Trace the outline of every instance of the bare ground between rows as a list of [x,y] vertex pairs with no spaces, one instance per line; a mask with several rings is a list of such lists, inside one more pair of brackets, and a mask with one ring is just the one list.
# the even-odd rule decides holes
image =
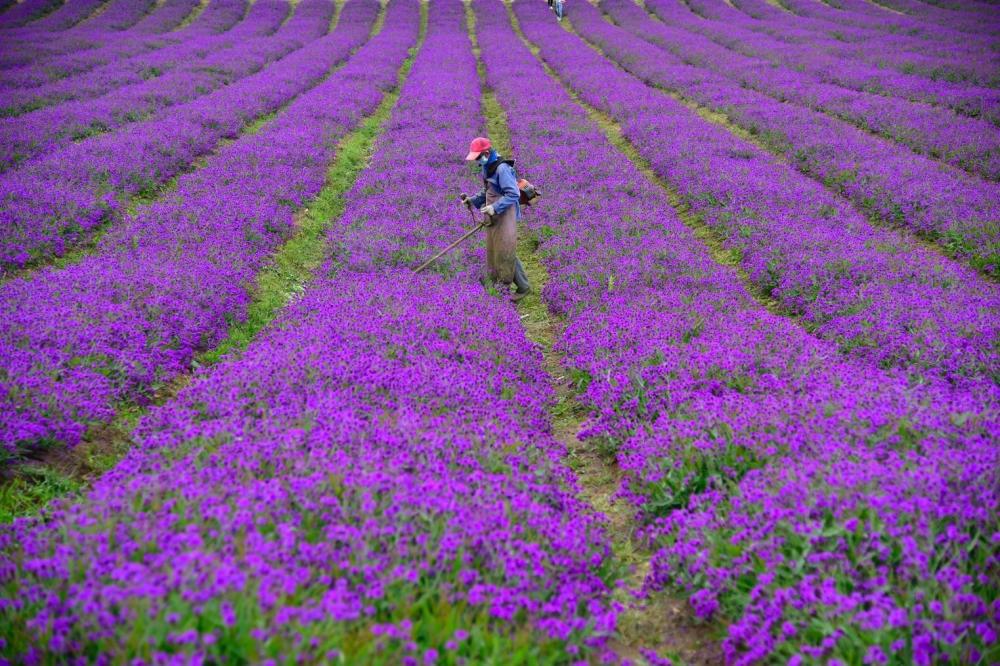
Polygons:
[[88,428],[80,443],[72,447],[53,446],[26,451],[23,459],[18,459],[0,471],[0,487],[16,482],[19,477],[29,476],[48,469],[81,484],[88,484],[122,458],[132,446],[132,431],[141,415],[153,407],[166,403],[191,381],[192,375],[186,374],[178,376],[154,392],[152,397],[145,406],[123,405],[113,420],[106,423],[97,423]]
[[686,599],[670,591],[644,593],[643,585],[650,568],[651,551],[636,537],[637,527],[632,507],[624,500],[616,497],[623,476],[613,458],[599,451],[592,443],[581,441],[580,436],[588,417],[588,409],[577,400],[562,357],[553,347],[554,341],[561,337],[565,324],[560,318],[550,313],[538,294],[548,278],[538,256],[536,238],[524,233],[518,251],[534,291],[518,304],[522,323],[529,338],[540,347],[556,398],[550,413],[553,437],[567,449],[567,465],[575,472],[579,486],[579,497],[590,506],[594,513],[606,519],[606,527],[616,559],[628,569],[615,596],[625,609],[619,619],[618,632],[608,646],[621,658],[644,664],[641,649],[649,649],[693,666],[704,666],[723,663],[717,624],[707,623],[696,617]]
[[[641,650],[648,649],[695,666],[723,663],[718,639],[719,625],[697,619],[686,599],[669,591],[647,593],[642,587],[650,568],[651,551],[636,538],[637,526],[632,508],[616,495],[621,484],[622,474],[614,459],[580,437],[588,418],[588,409],[577,399],[562,356],[553,345],[562,335],[566,321],[549,311],[540,295],[548,279],[547,272],[541,261],[538,237],[522,231],[518,244],[518,251],[533,291],[518,303],[521,322],[529,339],[540,348],[555,395],[550,411],[552,434],[567,450],[566,462],[578,479],[578,495],[594,513],[604,519],[615,557],[628,571],[614,595],[625,609],[619,619],[618,632],[608,645],[618,657],[638,663],[645,663]],[[485,72],[476,38],[474,13],[467,3],[468,27],[483,91],[482,102],[488,135],[502,153],[512,145],[505,111],[495,95],[486,85]],[[519,36],[524,39],[515,23]]]

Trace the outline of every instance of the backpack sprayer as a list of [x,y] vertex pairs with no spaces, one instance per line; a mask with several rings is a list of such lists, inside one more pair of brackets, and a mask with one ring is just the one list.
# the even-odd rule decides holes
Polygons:
[[[481,229],[489,226],[493,223],[491,216],[484,215],[483,221],[476,221],[475,215],[470,206],[469,211],[472,219],[476,226],[465,233],[449,245],[422,264],[414,270],[414,274],[418,274],[433,263],[469,238]],[[519,192],[519,204],[527,206],[541,194],[539,190],[527,180],[522,178],[517,181]]]

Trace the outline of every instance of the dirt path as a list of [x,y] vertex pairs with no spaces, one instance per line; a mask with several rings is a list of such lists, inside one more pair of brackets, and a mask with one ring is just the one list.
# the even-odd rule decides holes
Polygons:
[[[605,518],[613,552],[625,572],[616,597],[625,609],[619,620],[618,634],[609,645],[619,657],[638,663],[648,663],[641,652],[648,649],[681,664],[721,664],[717,626],[707,625],[695,618],[684,598],[667,592],[644,595],[642,587],[650,566],[651,552],[635,537],[638,526],[626,501],[615,498],[621,482],[621,473],[614,459],[579,438],[589,416],[589,409],[577,399],[562,356],[553,348],[566,324],[562,318],[550,312],[540,295],[549,279],[539,249],[539,239],[522,226],[519,234],[518,253],[532,286],[532,293],[517,305],[527,337],[540,347],[556,398],[549,411],[554,437],[566,447],[568,464],[577,477],[580,497],[598,514]],[[501,153],[510,154],[511,139],[505,112],[493,91],[488,88],[476,38],[474,13],[467,3],[467,15],[470,38],[477,61],[483,92],[482,105],[489,138]]]
[[548,277],[539,253],[537,238],[523,231],[517,249],[534,292],[519,303],[518,307],[527,336],[541,348],[546,368],[557,397],[550,411],[554,437],[568,450],[567,463],[576,475],[580,488],[579,497],[607,519],[607,527],[615,557],[628,571],[616,596],[626,609],[619,619],[618,634],[610,646],[621,657],[645,664],[641,650],[646,649],[671,658],[678,663],[697,665],[722,663],[715,627],[696,619],[684,597],[668,592],[643,594],[642,587],[649,570],[652,552],[636,538],[637,525],[632,508],[626,502],[615,497],[621,482],[621,474],[614,459],[578,437],[588,419],[588,409],[576,399],[562,356],[552,348],[561,335],[564,322],[548,310],[540,296]]

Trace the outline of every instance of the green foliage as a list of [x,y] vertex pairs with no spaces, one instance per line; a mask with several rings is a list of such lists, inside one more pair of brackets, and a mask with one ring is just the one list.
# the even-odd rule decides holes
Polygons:
[[690,442],[677,442],[677,450],[659,461],[661,472],[657,481],[644,484],[641,493],[649,499],[645,505],[650,517],[663,517],[676,510],[686,508],[691,498],[711,488],[731,487],[737,483],[751,470],[763,466],[763,460],[752,450],[734,442],[732,428],[726,422],[719,422],[706,429],[710,444],[698,446]]
[[17,517],[26,515],[33,512],[53,499],[77,491],[82,483],[50,467],[31,466],[20,469],[18,475],[0,486],[0,523],[8,523]]

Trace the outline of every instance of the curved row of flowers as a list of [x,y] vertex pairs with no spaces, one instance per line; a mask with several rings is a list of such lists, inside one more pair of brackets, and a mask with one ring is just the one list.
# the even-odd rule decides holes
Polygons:
[[62,103],[10,118],[0,119],[0,172],[20,165],[35,156],[48,155],[72,142],[94,134],[110,131],[132,122],[150,119],[166,109],[205,95],[257,72],[325,34],[330,26],[333,7],[329,2],[314,1],[301,3],[302,8],[326,10],[297,13],[285,23],[290,7],[284,3],[267,1],[255,3],[248,18],[222,38],[214,36],[183,41],[183,53],[170,49],[160,50],[140,66],[159,74],[146,81],[138,74],[139,82],[116,88],[97,98]]
[[[878,67],[940,80],[993,88],[997,82],[997,72],[990,65],[991,53],[989,35],[965,32],[920,19],[907,21],[905,16],[900,20],[909,24],[904,28],[897,22],[895,31],[885,28],[889,12],[868,4],[869,12],[865,15],[842,8],[836,9],[812,3],[819,11],[798,0],[785,0],[782,6],[792,10],[770,20],[787,29],[790,37],[806,36],[816,39],[808,43],[826,53],[851,60],[859,60]],[[880,53],[863,47],[863,43],[878,39]]]
[[728,50],[697,33],[655,22],[631,0],[604,0],[600,5],[618,24],[640,37],[667,50],[682,62],[709,70],[782,102],[786,102],[831,115],[904,145],[919,153],[938,159],[994,181],[1000,179],[1000,140],[996,126],[987,120],[962,117],[948,109],[848,89],[821,81],[817,76],[779,65],[772,65],[770,60],[750,57]]
[[43,19],[47,15],[59,6],[61,0],[27,0],[8,9],[0,16],[0,28],[18,28],[32,21]]
[[[859,33],[888,39],[890,44],[909,43],[913,52],[926,52],[945,57],[950,53],[956,61],[963,55],[986,55],[990,49],[992,27],[988,21],[989,11],[987,5],[970,2],[962,3],[970,12],[944,12],[954,18],[973,19],[966,25],[938,20],[928,20],[924,17],[893,10],[887,6],[860,0],[838,0],[838,7],[817,5],[812,6],[800,0],[784,0],[780,6],[789,12],[779,12],[764,2],[750,1],[768,15],[764,20],[778,20],[794,31],[800,27],[811,31],[827,29],[833,38],[840,35],[840,29],[847,28],[847,35]],[[871,62],[885,68],[885,63],[870,53]],[[922,72],[934,78],[944,72]],[[896,67],[900,64],[890,60],[889,64]],[[916,3],[924,7],[929,5],[922,3]],[[974,67],[978,63],[968,63]]]
[[[739,17],[745,21],[748,17],[772,23],[780,23],[792,29],[798,28],[813,31],[844,27],[868,31],[880,36],[891,35],[902,39],[912,37],[929,42],[972,45],[988,48],[990,28],[980,19],[978,25],[949,24],[945,21],[929,21],[889,7],[889,3],[870,3],[865,0],[837,0],[838,8],[844,10],[838,13],[817,11],[796,0],[784,0],[780,3],[771,4],[764,0],[735,0],[731,6],[720,0],[691,0],[693,6],[713,18],[723,15],[727,17]],[[915,4],[926,6],[922,1]]]
[[[733,269],[719,266],[674,213],[665,193],[647,181],[517,41],[501,5],[485,0],[475,3],[487,80],[507,112],[515,153],[538,184],[560,182],[559,197],[542,199],[529,218],[550,277],[543,297],[552,309],[566,317],[566,330],[557,344],[592,416],[585,437],[614,456],[626,476],[622,494],[634,503],[656,553],[647,585],[652,589],[669,584],[685,589],[700,616],[720,615],[733,621],[724,646],[732,662],[879,663],[879,655],[892,653],[899,662],[941,660],[988,663],[996,650],[995,607],[990,578],[996,567],[998,493],[995,484],[998,407],[995,394],[969,395],[937,379],[914,387],[903,372],[881,370],[811,336],[787,319],[770,314],[747,293]],[[520,22],[544,44],[542,53],[558,70],[591,71],[612,105],[631,92],[576,51],[562,50],[561,29]],[[517,94],[522,81],[533,81],[530,99]],[[567,172],[566,163],[587,167]]]
[[[995,118],[1000,107],[1000,92],[993,88],[946,80],[932,80],[910,73],[896,71],[873,64],[829,55],[811,47],[812,40],[805,39],[800,43],[788,39],[792,28],[787,13],[766,23],[747,19],[746,15],[727,6],[721,1],[712,3],[716,20],[704,21],[693,20],[689,13],[673,0],[645,0],[645,6],[666,22],[680,24],[726,46],[748,55],[770,58],[775,62],[802,70],[818,77],[823,81],[854,90],[870,92],[949,107],[960,113],[976,117],[988,114]],[[988,43],[978,45],[967,57],[971,59],[988,57],[990,50]],[[967,43],[971,39],[952,36],[948,42],[949,50],[956,50],[955,44]],[[689,0],[692,6],[704,8],[707,3],[702,0]],[[774,49],[775,39],[783,43],[780,49]],[[881,47],[882,36],[869,38],[878,39]],[[844,27],[838,26],[837,35]]]
[[69,29],[90,17],[104,4],[107,0],[79,0],[75,2],[64,2],[59,8],[42,18],[32,22],[29,28],[20,32],[27,32],[36,33],[36,31],[56,32]]
[[[482,251],[461,253],[438,271],[414,277],[409,268],[412,250],[461,229],[468,217],[447,193],[465,185],[459,149],[480,127],[476,73],[460,3],[433,2],[426,38],[369,167],[347,196],[346,216],[330,231],[331,260],[297,300],[242,354],[199,376],[169,404],[155,410],[138,429],[138,447],[78,502],[61,504],[43,520],[21,521],[0,533],[0,629],[6,640],[0,648],[10,658],[39,660],[96,654],[151,663],[225,662],[295,659],[307,662],[435,664],[486,663],[525,664],[570,663],[593,655],[614,625],[616,611],[608,599],[614,573],[602,527],[574,496],[573,480],[550,433],[546,410],[552,398],[538,349],[527,341],[515,309],[467,278]],[[400,146],[407,146],[408,178],[385,178],[399,166]]]
[[[89,0],[64,2],[57,0],[27,0],[19,6],[0,16],[0,28],[6,28],[5,35],[13,40],[12,46],[21,46],[43,36],[54,37],[54,41],[63,43],[66,48],[75,43],[84,43],[111,38],[126,31],[136,29],[145,31],[170,28],[169,21],[175,18],[179,12],[154,0],[109,0],[98,4]],[[28,62],[31,56],[48,51],[44,46],[39,49],[29,46],[27,56],[15,57],[18,62]]]
[[[910,31],[920,28],[925,32],[938,34],[945,40],[975,40],[980,43],[988,43],[1000,33],[1000,28],[989,4],[985,2],[952,2],[944,0],[935,7],[934,3],[916,2],[908,0],[888,0],[883,7],[875,3],[867,4],[858,0],[842,0],[842,9],[862,12],[875,19],[872,23],[889,18],[886,30],[891,31],[895,25]],[[816,8],[798,0],[790,0],[789,4],[800,13],[821,14],[828,18],[838,19],[837,13]],[[896,13],[890,17],[886,16],[886,7]]]
[[131,57],[171,46],[189,37],[208,32],[221,33],[235,26],[243,16],[245,6],[239,1],[218,1],[183,28],[178,28],[184,18],[194,10],[198,0],[169,0],[130,30],[119,33],[93,33],[77,30],[62,32],[45,31],[45,38],[40,38],[34,30],[20,32],[10,29],[3,33],[13,48],[0,53],[0,87],[4,92],[4,114],[15,112],[18,105],[10,102],[10,96],[24,90],[76,75],[81,75],[101,66],[127,61]]

